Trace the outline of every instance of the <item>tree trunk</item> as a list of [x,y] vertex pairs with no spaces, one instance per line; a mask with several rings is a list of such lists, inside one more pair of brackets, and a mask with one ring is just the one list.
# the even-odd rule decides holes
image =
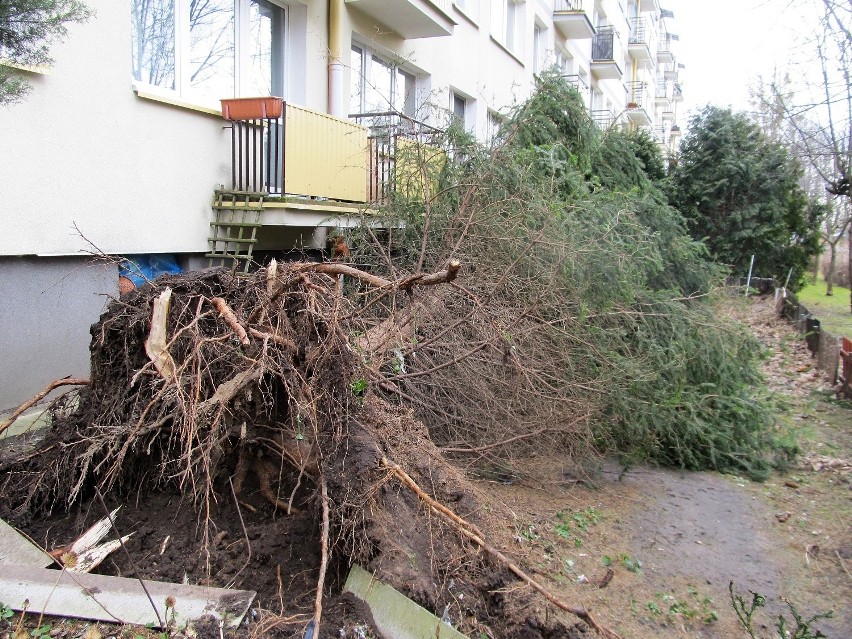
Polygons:
[[836,263],[836,255],[837,249],[836,242],[829,243],[830,251],[830,257],[828,269],[826,275],[826,296],[833,296],[833,282]]
[[816,285],[818,281],[821,253],[821,251],[814,256],[813,271],[813,284]]

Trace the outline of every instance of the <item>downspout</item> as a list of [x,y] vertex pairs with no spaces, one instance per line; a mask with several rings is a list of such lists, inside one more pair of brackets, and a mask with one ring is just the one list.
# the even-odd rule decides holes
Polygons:
[[340,118],[346,118],[348,114],[344,94],[344,71],[342,37],[342,23],[344,11],[344,0],[328,0],[328,45],[329,49],[327,110],[330,115]]

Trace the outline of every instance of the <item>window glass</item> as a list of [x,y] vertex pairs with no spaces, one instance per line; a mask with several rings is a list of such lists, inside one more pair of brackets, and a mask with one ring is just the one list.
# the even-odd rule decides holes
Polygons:
[[134,79],[152,85],[170,89],[175,89],[175,13],[174,0],[132,0],[132,70]]
[[284,95],[284,60],[285,10],[267,0],[131,0],[132,42],[132,76],[139,82],[173,90],[184,97],[211,101],[234,96]]
[[416,109],[415,103],[416,89],[414,76],[397,68],[396,75],[394,102],[394,110],[414,118]]
[[202,94],[213,99],[234,95],[235,87],[235,20],[233,0],[208,0],[204,2],[191,2],[189,6],[190,52],[189,62],[190,86]]
[[414,118],[416,110],[416,76],[401,69],[394,64],[383,59],[361,45],[353,45],[351,51],[350,100],[350,114],[396,111]]
[[465,98],[453,92],[452,97],[452,111],[454,119],[459,123],[463,125],[465,122],[465,112],[466,102]]
[[371,81],[365,88],[365,107],[367,112],[381,112],[390,110],[392,105],[392,85],[393,73],[390,64],[376,57],[372,57],[370,63],[370,72],[369,74]]
[[279,37],[284,31],[283,19],[284,15],[280,9],[265,0],[257,0],[250,3],[249,46],[249,63],[246,92],[254,96],[275,95],[279,96],[283,95],[284,62],[283,57],[283,47]]
[[363,111],[362,103],[364,82],[363,71],[363,52],[359,47],[353,46],[351,50],[350,89],[350,114],[357,114]]
[[513,51],[515,50],[516,42],[516,32],[517,6],[514,2],[514,0],[507,0],[506,9],[506,16],[504,41],[507,48]]

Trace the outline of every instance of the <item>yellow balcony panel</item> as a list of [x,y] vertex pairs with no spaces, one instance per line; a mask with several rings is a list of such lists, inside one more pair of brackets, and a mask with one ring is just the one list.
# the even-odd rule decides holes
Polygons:
[[366,202],[366,186],[364,177],[367,171],[367,129],[359,125],[287,103],[284,119],[284,193],[355,202]]
[[450,0],[345,0],[348,5],[373,19],[405,39],[436,37],[452,35],[456,22],[452,16],[450,9]]

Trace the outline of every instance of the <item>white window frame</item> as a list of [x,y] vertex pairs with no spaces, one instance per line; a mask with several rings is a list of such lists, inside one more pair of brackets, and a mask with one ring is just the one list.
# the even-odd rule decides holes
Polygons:
[[[190,26],[188,18],[191,0],[174,0],[174,87],[168,87],[150,84],[142,80],[133,79],[134,88],[155,94],[218,107],[218,100],[206,95],[201,91],[191,87],[190,46]],[[231,94],[219,96],[219,98],[240,97],[253,93],[248,85],[250,52],[250,10],[251,0],[233,0],[235,25],[234,34],[234,80]],[[283,11],[283,23],[279,37],[283,61],[281,82],[283,97],[287,97],[289,77],[288,68],[289,52],[288,48],[290,20],[287,4],[278,0],[266,0]]]

